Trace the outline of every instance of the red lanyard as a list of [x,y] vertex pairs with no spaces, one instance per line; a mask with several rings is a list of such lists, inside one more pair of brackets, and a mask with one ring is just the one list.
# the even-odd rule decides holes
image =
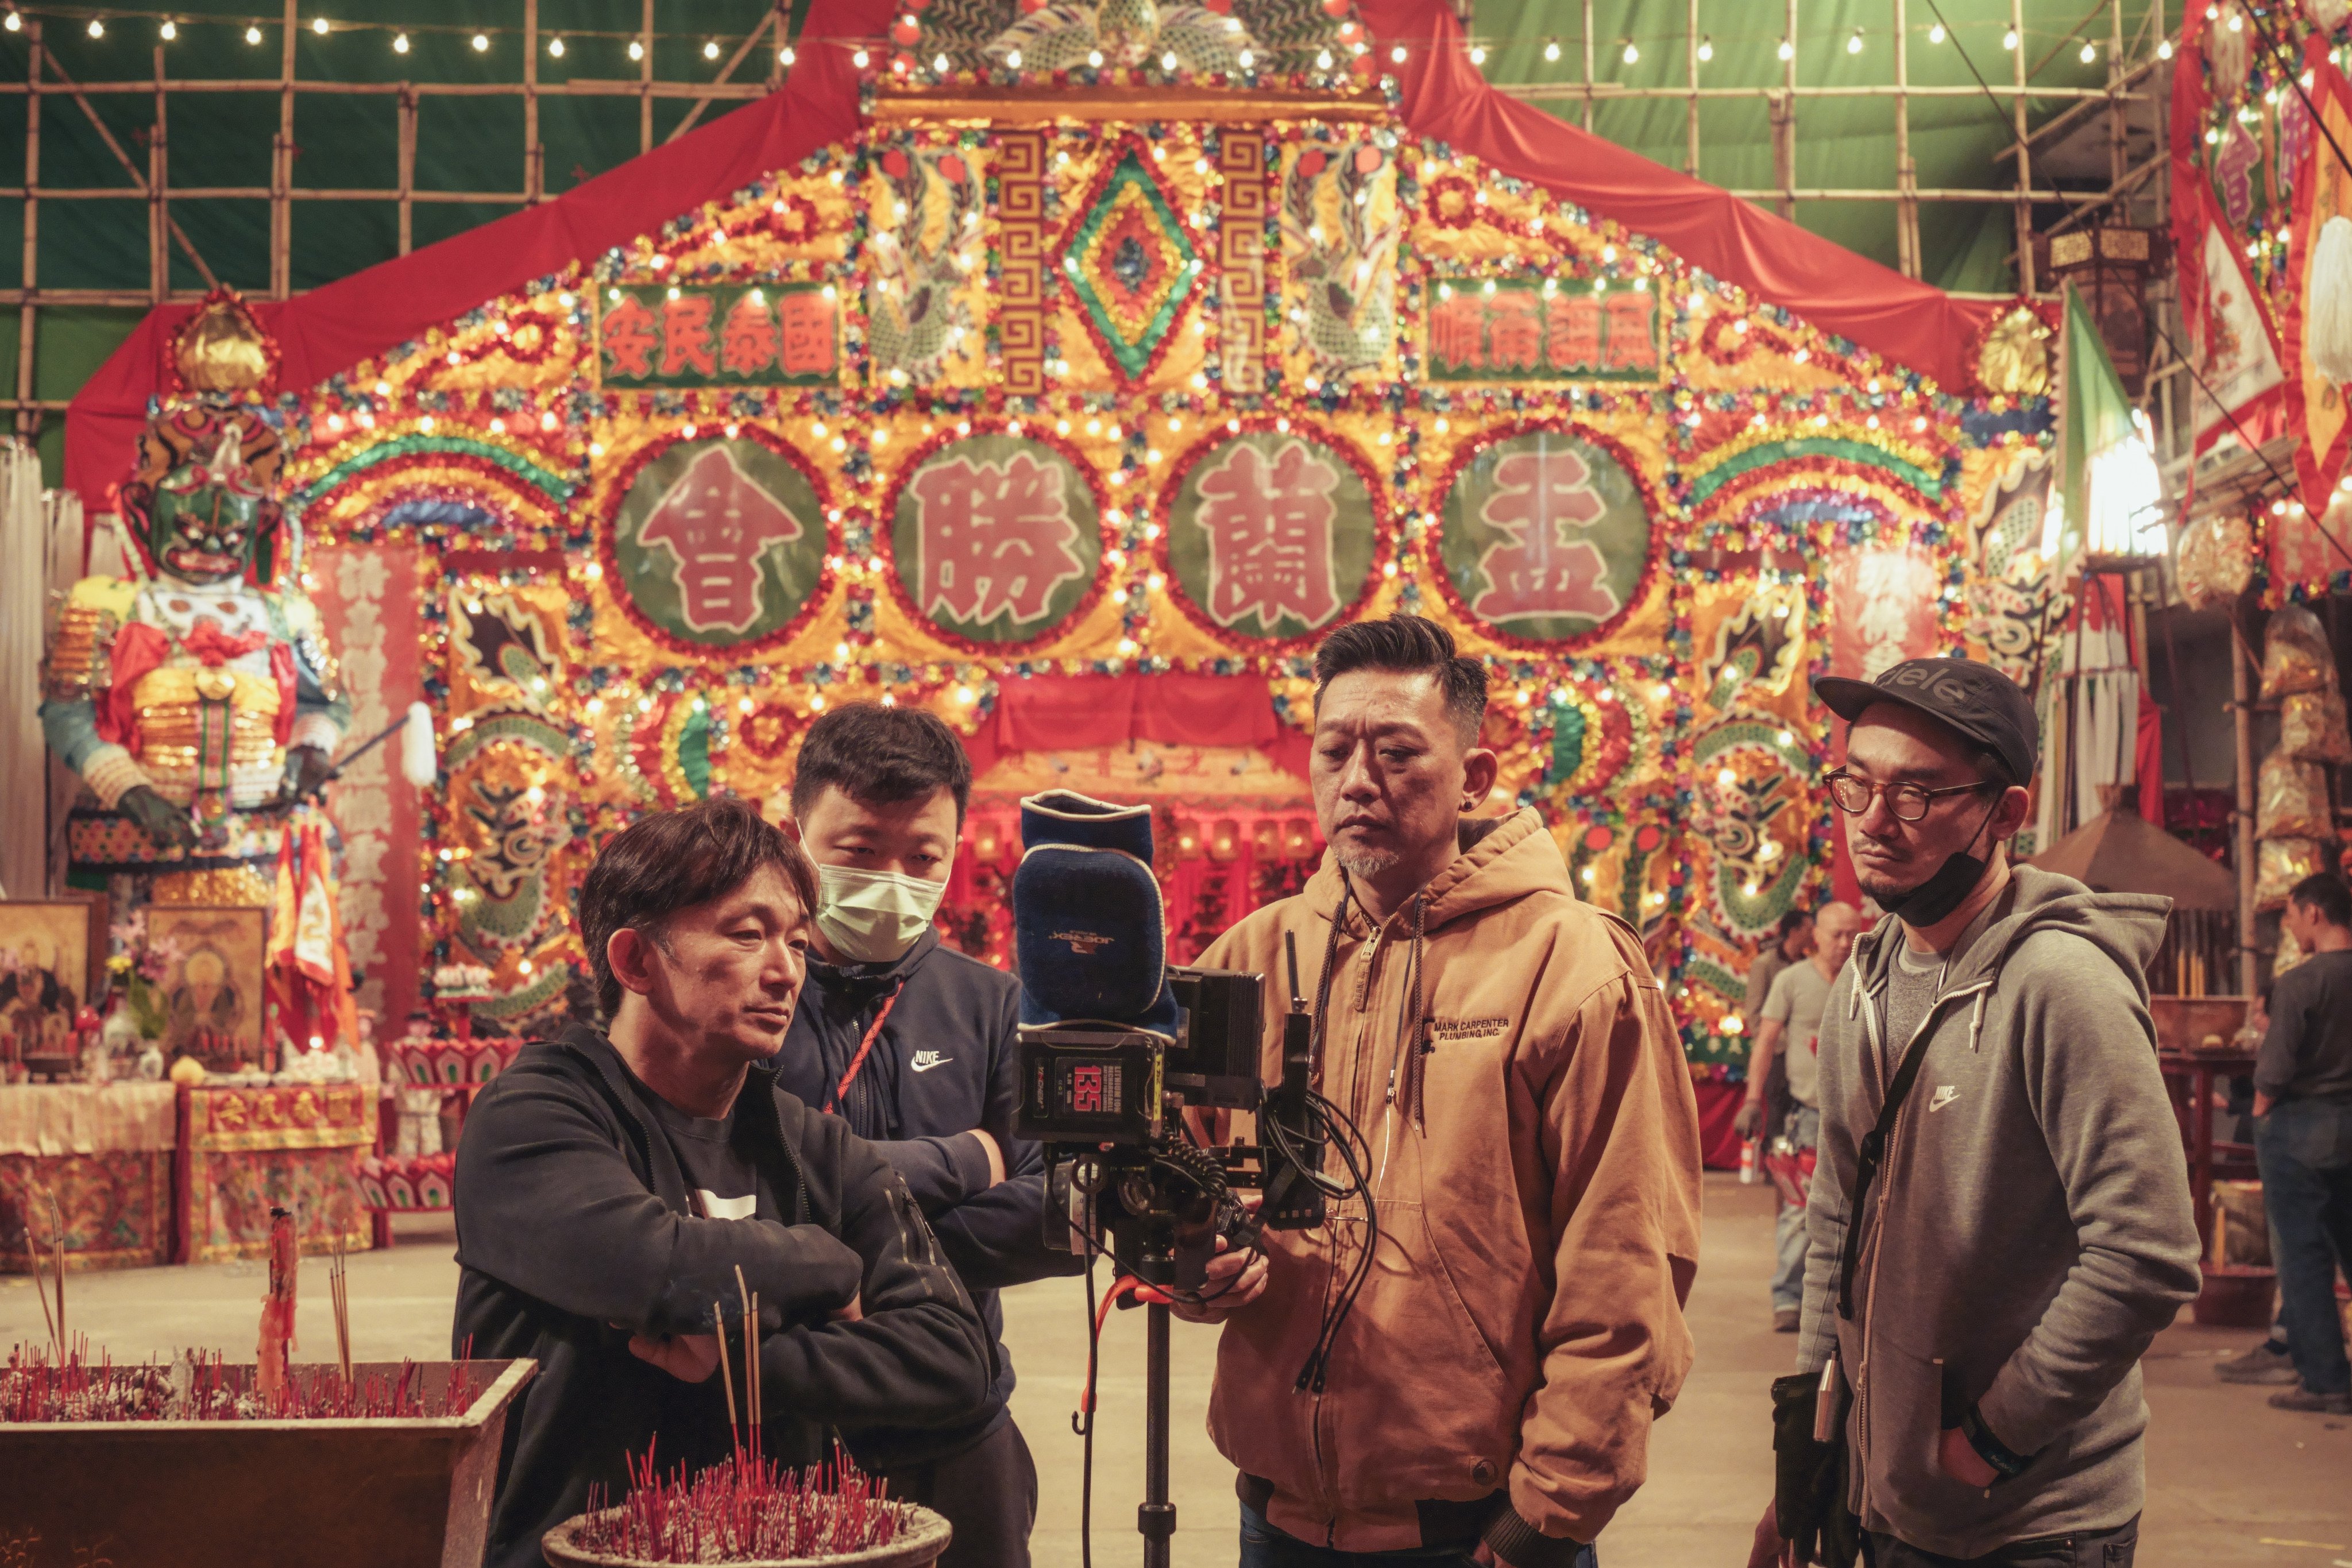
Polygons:
[[838,1085],[825,1110],[836,1113],[877,1038],[904,984],[902,980],[885,999],[879,1011],[864,1037],[856,1052]]

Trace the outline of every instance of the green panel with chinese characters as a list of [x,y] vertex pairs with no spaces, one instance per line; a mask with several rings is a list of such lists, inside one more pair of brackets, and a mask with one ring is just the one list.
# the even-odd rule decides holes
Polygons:
[[1319,440],[1296,433],[1264,430],[1241,433],[1216,444],[1192,463],[1173,492],[1168,514],[1168,555],[1173,584],[1195,612],[1225,633],[1283,639],[1306,636],[1335,623],[1364,595],[1374,550],[1373,503],[1360,472],[1338,450]]
[[1097,500],[1086,479],[1061,451],[1036,440],[1003,434],[979,434],[950,442],[919,458],[900,489],[890,532],[898,584],[919,617],[951,634],[975,642],[1009,644],[1033,641],[1068,620],[1093,589],[1102,552]]
[[1460,279],[1430,282],[1424,290],[1424,374],[1433,382],[1554,382],[1584,381],[1656,383],[1661,376],[1657,295],[1646,287],[1597,288],[1588,281]]
[[597,293],[597,364],[602,384],[610,387],[715,387],[837,384],[839,377],[837,292],[827,284],[609,285]]
[[1651,543],[1652,523],[1640,487],[1612,454],[1596,445],[1559,432],[1533,431],[1508,437],[1486,448],[1460,470],[1444,500],[1439,551],[1451,587],[1468,615],[1513,636],[1542,642],[1580,637],[1614,621],[1631,608],[1639,591]]
[[793,464],[767,447],[747,440],[714,440],[674,445],[637,473],[614,518],[614,552],[620,593],[654,626],[685,641],[719,648],[766,637],[789,626],[822,582],[826,528],[820,502],[810,481]]

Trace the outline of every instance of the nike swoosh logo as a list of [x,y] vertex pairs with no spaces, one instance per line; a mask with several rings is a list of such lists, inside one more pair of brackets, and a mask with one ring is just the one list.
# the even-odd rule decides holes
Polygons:
[[1956,1101],[1958,1097],[1958,1086],[1949,1084],[1937,1086],[1927,1108],[1930,1114]]
[[927,1053],[919,1053],[910,1063],[913,1071],[919,1073],[927,1071],[952,1061],[955,1058],[940,1057]]

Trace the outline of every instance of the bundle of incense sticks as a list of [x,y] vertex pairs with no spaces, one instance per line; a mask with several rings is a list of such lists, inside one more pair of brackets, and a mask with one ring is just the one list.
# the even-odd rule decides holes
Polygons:
[[87,1340],[78,1340],[68,1357],[54,1361],[41,1348],[18,1345],[0,1366],[0,1423],[83,1421],[426,1418],[463,1415],[478,1397],[482,1387],[467,1363],[452,1363],[441,1389],[430,1389],[423,1364],[404,1361],[396,1373],[373,1373],[359,1378],[297,1372],[267,1397],[217,1353],[190,1352],[167,1364],[115,1365],[101,1352],[94,1362]]
[[40,1250],[33,1237],[29,1223],[26,1226],[26,1251],[50,1337],[52,1356],[58,1363],[66,1361],[69,1349],[65,1319],[65,1295],[64,1234],[61,1215],[53,1191],[47,1194],[52,1220],[50,1254],[55,1292],[54,1305],[43,1274]]
[[345,1383],[349,1384],[352,1373],[350,1344],[348,1285],[345,1250],[340,1231],[336,1237],[331,1261],[330,1284],[337,1339],[339,1369]]
[[866,1476],[837,1448],[835,1463],[796,1471],[743,1453],[689,1478],[683,1463],[667,1477],[657,1472],[651,1447],[642,1461],[629,1458],[630,1488],[617,1505],[607,1508],[594,1488],[574,1544],[586,1552],[647,1562],[718,1563],[836,1556],[888,1545],[911,1523],[912,1505],[886,1499],[883,1483]]

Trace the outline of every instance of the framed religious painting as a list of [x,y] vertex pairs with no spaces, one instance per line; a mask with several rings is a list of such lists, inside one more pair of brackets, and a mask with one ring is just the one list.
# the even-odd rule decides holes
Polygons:
[[226,1070],[264,1059],[267,911],[253,906],[155,905],[148,910],[149,948],[165,954],[165,977],[158,987],[164,1016],[163,1050],[166,1057],[193,1056],[208,1067]]
[[60,1060],[70,1063],[77,1054],[73,1030],[77,1015],[104,994],[108,951],[107,900],[103,895],[47,900],[0,900],[0,1064],[12,1073],[27,1064]]

